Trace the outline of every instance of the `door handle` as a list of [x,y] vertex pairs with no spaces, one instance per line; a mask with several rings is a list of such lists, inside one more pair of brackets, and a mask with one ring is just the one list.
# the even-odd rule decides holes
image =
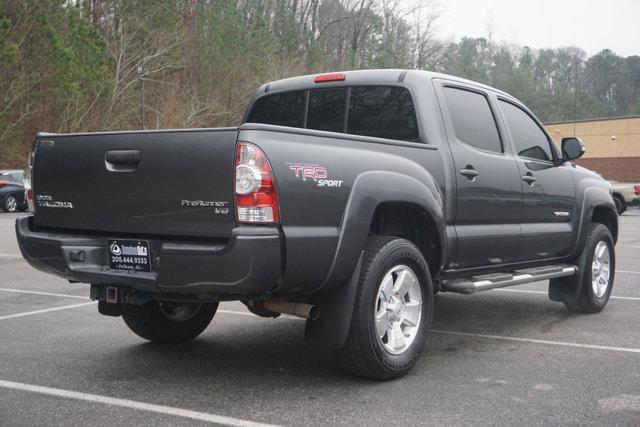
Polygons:
[[522,180],[526,182],[530,185],[533,185],[536,180],[538,180],[530,173],[528,173],[522,177]]
[[460,170],[460,174],[467,177],[469,180],[473,181],[479,174],[479,172],[472,167],[474,166],[468,165],[465,168]]

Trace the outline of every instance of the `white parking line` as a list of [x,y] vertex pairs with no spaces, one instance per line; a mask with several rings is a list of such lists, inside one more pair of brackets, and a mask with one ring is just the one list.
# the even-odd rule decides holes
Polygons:
[[[507,292],[520,293],[524,293],[539,294],[548,295],[547,291],[522,290],[518,289],[494,289],[494,291]],[[614,296],[610,296],[611,299],[628,300],[640,300],[640,297],[634,297]]]
[[264,427],[269,425],[240,419],[207,413],[172,407],[106,396],[73,391],[2,380],[0,380],[0,387],[10,389],[64,398],[98,403],[157,413],[207,422],[230,426]]
[[640,274],[640,271],[621,270],[620,270],[616,269],[615,272],[615,273],[632,274]]
[[453,331],[432,329],[431,332],[441,334],[442,334],[477,337],[491,339],[512,341],[561,346],[581,348],[597,350],[613,351],[631,353],[640,353],[640,348],[634,348],[618,347],[584,344],[568,342],[544,340],[525,338],[483,334]]
[[9,292],[29,294],[40,295],[47,296],[62,297],[77,299],[88,299],[90,297],[65,294],[52,293],[46,292],[34,291],[26,290],[22,290],[7,288],[0,288],[0,291]]
[[[452,331],[432,329],[431,332],[442,334],[469,336],[492,339],[515,341],[550,345],[582,348],[600,350],[605,350],[632,353],[640,353],[640,348],[633,348],[606,346],[557,341],[544,340],[524,338],[504,336]],[[252,313],[246,312],[242,312],[231,310],[218,310],[217,312],[230,314],[254,316]],[[291,316],[286,316],[298,320],[304,320]],[[527,292],[539,292],[537,291],[524,291]]]
[[85,306],[92,305],[97,303],[97,301],[90,301],[92,302],[87,302],[79,304],[69,305],[64,306],[32,311],[28,312],[19,313],[10,315],[0,316],[0,320],[4,320],[9,319],[33,315],[62,310],[70,309]]
[[0,253],[0,258],[21,258],[23,257],[19,255],[5,254]]

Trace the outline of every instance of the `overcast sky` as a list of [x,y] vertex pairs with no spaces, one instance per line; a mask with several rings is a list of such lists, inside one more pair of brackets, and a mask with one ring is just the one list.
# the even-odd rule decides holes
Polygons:
[[500,41],[507,40],[512,42],[537,48],[552,48],[573,45],[583,48],[590,56],[605,48],[609,48],[621,56],[640,55],[640,0],[538,0],[531,1],[509,0],[439,0],[442,16],[438,21],[438,35],[442,38],[459,40],[462,36],[482,37],[487,35],[486,24],[492,21],[496,31],[495,40]]

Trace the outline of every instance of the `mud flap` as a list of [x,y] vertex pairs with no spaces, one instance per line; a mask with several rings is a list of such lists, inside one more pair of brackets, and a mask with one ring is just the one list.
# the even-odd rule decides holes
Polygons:
[[319,308],[319,315],[318,319],[313,321],[309,320],[306,322],[305,335],[305,339],[308,344],[318,347],[335,349],[344,347],[349,331],[355,302],[362,261],[362,253],[355,268],[350,279],[336,292],[321,296],[315,303]]
[[586,250],[583,250],[582,254],[572,263],[578,267],[578,270],[575,275],[553,279],[549,281],[548,295],[550,300],[560,302],[574,302],[579,300],[586,266]]

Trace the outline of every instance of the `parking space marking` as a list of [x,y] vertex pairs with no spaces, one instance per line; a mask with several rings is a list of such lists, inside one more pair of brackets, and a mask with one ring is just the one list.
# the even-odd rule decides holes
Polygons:
[[9,292],[38,295],[58,297],[63,297],[77,299],[83,299],[85,300],[90,297],[73,295],[63,294],[44,292],[37,291],[23,290],[7,288],[0,288],[0,291]]
[[[521,293],[541,294],[548,295],[547,291],[522,290],[519,289],[494,289],[494,291],[506,292]],[[610,296],[611,299],[628,300],[636,300],[640,301],[640,297],[634,297],[614,296]]]
[[38,310],[27,312],[19,313],[10,315],[0,316],[0,320],[3,320],[15,318],[27,316],[39,314],[51,312],[63,310],[75,308],[96,304],[98,301],[90,301],[92,302],[79,303],[81,304],[68,305],[46,309]]
[[621,270],[615,270],[615,273],[632,274],[640,274],[640,271]]
[[10,389],[29,392],[51,396],[110,405],[174,416],[194,420],[214,423],[229,426],[264,427],[270,425],[230,417],[184,409],[136,401],[74,391],[41,386],[4,380],[0,380],[0,387]]
[[640,348],[615,347],[611,346],[606,346],[587,344],[568,342],[535,339],[494,335],[483,334],[464,332],[432,329],[431,332],[441,334],[464,336],[468,336],[482,338],[511,341],[532,343],[559,346],[571,347],[589,349],[621,352],[632,353],[636,353],[640,354]]
[[18,255],[4,254],[0,253],[0,258],[22,258],[22,256]]
[[[640,348],[634,348],[607,346],[557,341],[544,340],[525,338],[483,334],[454,331],[431,329],[430,332],[442,334],[458,335],[501,340],[505,340],[523,342],[561,346],[601,350],[614,351],[632,353],[640,353]],[[219,310],[216,312],[247,316],[256,316],[249,312],[241,312],[233,310]],[[304,320],[296,317],[284,315],[283,317],[299,320]],[[541,291],[521,291],[524,292],[528,292],[537,293]]]

